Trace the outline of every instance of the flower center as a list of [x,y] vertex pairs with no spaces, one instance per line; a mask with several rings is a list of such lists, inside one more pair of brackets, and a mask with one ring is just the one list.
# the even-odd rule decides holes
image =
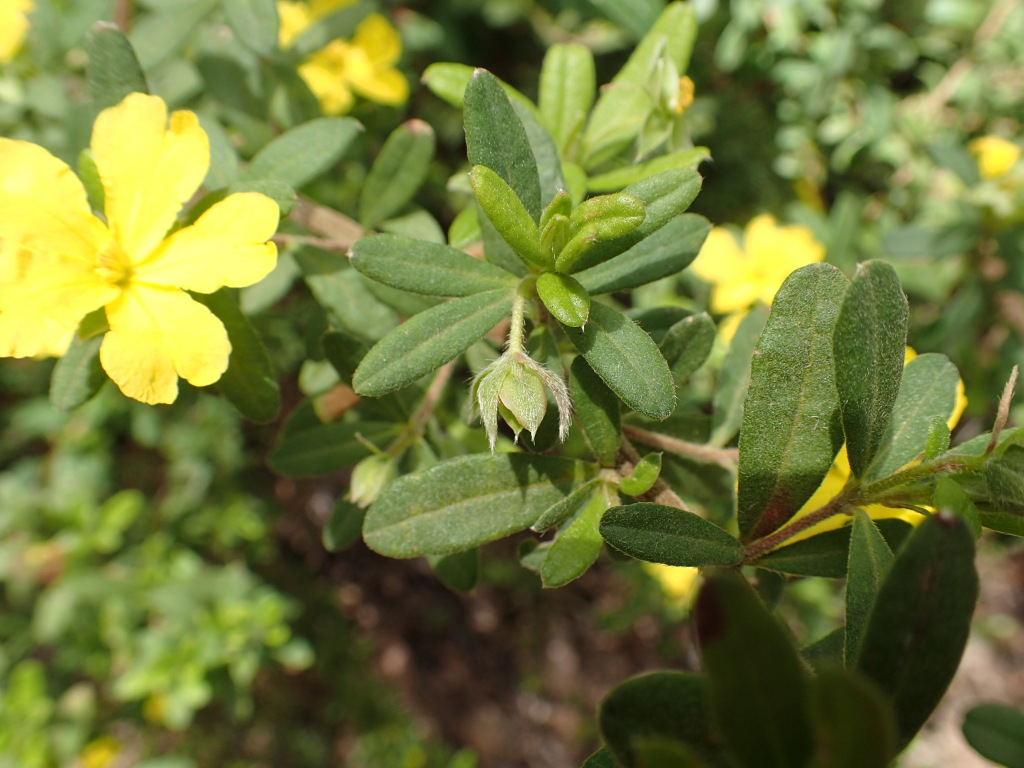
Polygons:
[[117,241],[111,237],[99,249],[96,256],[96,265],[94,270],[101,280],[119,286],[127,285],[131,277],[131,266],[127,255]]

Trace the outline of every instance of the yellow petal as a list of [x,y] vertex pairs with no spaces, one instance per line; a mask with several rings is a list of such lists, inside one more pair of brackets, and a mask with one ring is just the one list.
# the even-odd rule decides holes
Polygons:
[[714,227],[709,233],[698,255],[691,266],[692,271],[704,280],[716,286],[733,281],[739,271],[743,269],[743,254],[734,236],[726,228]]
[[90,265],[81,261],[62,258],[51,254],[8,251],[0,255],[0,356],[22,357],[61,354],[66,350],[71,335],[85,315],[113,299],[119,292],[117,288],[101,280]]
[[759,273],[764,281],[761,292],[762,301],[770,302],[781,285],[791,272],[805,265],[821,261],[824,257],[824,246],[815,240],[809,229],[800,225],[778,226],[771,215],[761,214],[750,221],[745,230],[744,241],[745,251],[755,271]]
[[8,251],[20,249],[89,262],[108,235],[103,223],[91,213],[84,188],[68,166],[40,147],[30,143],[0,138],[0,239]]
[[34,5],[31,0],[0,0],[0,62],[10,61],[20,48],[29,28],[29,22],[27,16],[33,9]]
[[360,70],[356,69],[349,79],[354,90],[365,98],[378,103],[388,105],[400,105],[407,100],[409,92],[408,83],[403,75],[395,69],[375,70]]
[[102,367],[125,395],[148,404],[171,403],[177,398],[179,375],[197,387],[215,383],[227,368],[231,348],[224,325],[206,308],[178,289],[132,285],[106,308],[110,329],[99,348]]
[[1017,163],[1021,155],[1021,149],[1014,143],[997,136],[983,136],[971,141],[968,146],[970,151],[976,156],[982,178],[994,178],[1005,174]]
[[286,0],[280,0],[276,3],[279,20],[279,31],[278,40],[280,48],[284,49],[290,47],[297,37],[310,25],[312,18],[308,6],[302,2]]
[[171,114],[169,130],[166,104],[158,97],[133,92],[117,106],[102,111],[95,122],[92,139],[93,154],[106,194],[106,215],[110,228],[132,263],[137,263],[158,245],[175,220],[182,206],[199,187],[209,166],[209,146],[207,137],[193,112],[180,111]]
[[397,31],[382,15],[374,13],[367,16],[359,25],[354,34],[352,45],[366,53],[368,59],[375,65],[392,65],[397,62],[401,52],[401,39]]
[[279,218],[279,208],[273,200],[259,193],[236,193],[219,202],[203,213],[194,224],[175,233],[146,260],[135,267],[132,281],[210,293],[224,286],[243,287],[259,281],[272,270],[276,261],[276,245],[266,242],[276,231]]

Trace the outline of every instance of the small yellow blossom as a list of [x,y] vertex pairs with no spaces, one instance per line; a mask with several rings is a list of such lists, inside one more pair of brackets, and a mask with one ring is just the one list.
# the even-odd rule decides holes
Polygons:
[[981,176],[986,179],[999,177],[1008,172],[1018,161],[1021,155],[1021,148],[1008,140],[992,135],[977,138],[971,141],[968,146],[970,151],[974,154],[977,160]]
[[100,347],[100,364],[125,395],[147,403],[172,403],[177,397],[179,376],[200,387],[216,382],[226,369],[231,348],[223,323],[185,291],[211,293],[224,286],[239,287],[254,284],[271,271],[276,261],[276,247],[267,241],[276,230],[280,210],[270,198],[256,193],[236,193],[211,206],[192,224],[169,234],[184,203],[197,191],[209,167],[209,144],[194,112],[178,111],[168,116],[166,104],[158,97],[135,93],[97,116],[90,146],[106,196],[103,219],[91,211],[84,187],[67,165],[40,147],[27,142],[0,138],[0,356],[27,357],[46,353],[68,339],[86,315],[103,308],[109,328]]
[[0,0],[0,62],[10,61],[19,50],[29,29],[28,14],[34,10],[34,0]]
[[112,765],[122,750],[122,744],[116,739],[109,736],[103,736],[92,741],[84,747],[79,756],[79,763],[82,768],[107,768]]
[[[787,524],[806,516],[826,505],[832,499],[844,488],[850,476],[851,471],[845,445],[843,445],[827,475],[813,495]],[[871,518],[875,520],[896,518],[915,525],[923,519],[921,514],[914,510],[879,505],[868,505],[864,508]],[[792,544],[828,531],[840,528],[850,523],[851,517],[844,515],[836,515],[818,523],[788,539],[781,546]],[[967,405],[963,381],[959,380],[956,401],[947,422],[951,430],[956,426]],[[906,347],[905,364],[917,356],[912,348]],[[911,461],[907,466],[917,463]]]
[[[358,26],[351,41],[335,40],[310,56],[298,67],[298,71],[327,114],[341,114],[350,110],[357,95],[380,104],[398,105],[408,100],[409,86],[405,78],[395,67],[401,53],[401,40],[395,28],[380,14],[370,14]],[[280,43],[283,48],[289,47],[303,30],[319,18],[351,2],[351,0],[322,0],[313,3],[279,2],[280,30]]]
[[689,605],[695,597],[699,574],[699,569],[695,567],[678,567],[657,563],[643,562],[643,568],[647,574],[657,581],[670,604],[679,607],[684,607]]
[[763,214],[751,220],[746,227],[742,247],[728,230],[718,227],[712,229],[692,267],[697,275],[712,284],[711,310],[717,313],[726,313],[745,310],[758,301],[769,304],[788,275],[796,269],[824,258],[824,246],[815,240],[809,229],[799,225],[779,226],[771,215]]
[[674,102],[673,110],[677,115],[681,115],[693,104],[695,95],[695,85],[692,79],[684,75],[679,78],[678,89]]

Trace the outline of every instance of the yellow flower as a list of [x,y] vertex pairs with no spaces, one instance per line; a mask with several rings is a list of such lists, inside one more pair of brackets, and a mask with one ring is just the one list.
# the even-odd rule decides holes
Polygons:
[[0,62],[10,61],[20,48],[29,28],[28,14],[34,9],[34,0],[0,0]]
[[[832,466],[819,487],[787,525],[823,507],[843,489],[849,478],[851,472],[845,444],[840,450]],[[850,516],[839,514],[818,523],[786,540],[779,546],[785,546],[849,524],[851,520]],[[876,520],[896,518],[915,525],[922,519],[921,514],[913,510],[890,507],[882,505],[870,505],[864,508],[871,518]],[[963,381],[958,382],[957,397],[953,410],[947,421],[950,429],[956,426],[967,405]],[[916,357],[916,352],[908,346],[906,350],[905,364]],[[908,466],[918,462],[910,462]]]
[[[388,105],[401,105],[408,97],[409,87],[405,78],[395,67],[401,52],[401,40],[395,28],[380,14],[370,14],[357,26],[352,41],[334,40],[310,56],[298,68],[299,74],[316,97],[326,114],[341,114],[350,110],[357,95],[375,102]],[[280,21],[280,45],[287,48],[308,25],[339,7],[349,4],[352,0],[322,0],[309,4],[294,2],[278,2]]]
[[987,179],[1001,176],[1008,172],[1018,161],[1021,155],[1021,149],[1015,144],[1005,139],[995,136],[985,136],[972,140],[968,145],[970,152],[976,156],[981,176]]
[[699,571],[697,567],[678,567],[657,563],[643,562],[642,566],[646,573],[658,582],[669,603],[675,606],[681,607],[689,605],[696,593]]
[[103,736],[92,741],[84,747],[79,756],[79,762],[82,768],[107,768],[113,764],[122,749],[122,745],[118,740],[108,736]]
[[712,229],[692,267],[696,274],[712,284],[711,309],[718,314],[745,310],[758,301],[769,304],[787,276],[798,268],[823,259],[825,247],[816,241],[808,229],[800,225],[779,226],[771,215],[763,214],[751,220],[745,227],[743,248],[728,230],[718,227]]
[[26,357],[46,353],[68,338],[86,315],[103,307],[109,328],[100,347],[100,363],[124,394],[146,403],[171,403],[177,396],[179,375],[198,387],[215,383],[226,369],[231,347],[222,322],[185,292],[211,293],[224,286],[239,287],[254,284],[270,272],[276,262],[276,247],[267,241],[276,230],[280,212],[272,199],[256,193],[233,194],[209,208],[193,224],[169,234],[183,205],[199,188],[209,165],[209,142],[194,113],[180,110],[169,116],[161,98],[136,93],[97,116],[90,145],[105,193],[104,219],[91,212],[84,187],[64,163],[32,143],[0,138],[0,356]]

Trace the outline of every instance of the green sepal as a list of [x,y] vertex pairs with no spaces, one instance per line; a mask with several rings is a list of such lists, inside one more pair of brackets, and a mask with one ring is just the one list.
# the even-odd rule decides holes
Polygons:
[[486,166],[476,165],[470,170],[470,179],[474,194],[481,208],[503,239],[526,261],[542,269],[552,267],[551,261],[541,248],[537,224],[510,186],[496,173]]
[[655,503],[642,502],[608,509],[601,521],[600,531],[605,540],[616,549],[640,560],[674,566],[729,566],[739,564],[743,558],[743,546],[736,538],[712,523],[688,511]]
[[552,316],[565,326],[581,328],[585,325],[589,317],[591,302],[589,293],[571,276],[553,272],[545,272],[537,277],[536,288],[538,295]]
[[425,470],[402,476],[389,486],[369,509],[364,525],[364,539],[371,549],[389,557],[406,558],[429,554],[448,554],[465,550],[528,528],[548,508],[581,481],[582,463],[565,459],[523,454],[476,454],[450,460]]
[[619,488],[621,492],[631,496],[639,496],[650,490],[658,479],[660,475],[662,463],[662,455],[659,451],[643,456],[636,464],[631,474],[620,479]]

